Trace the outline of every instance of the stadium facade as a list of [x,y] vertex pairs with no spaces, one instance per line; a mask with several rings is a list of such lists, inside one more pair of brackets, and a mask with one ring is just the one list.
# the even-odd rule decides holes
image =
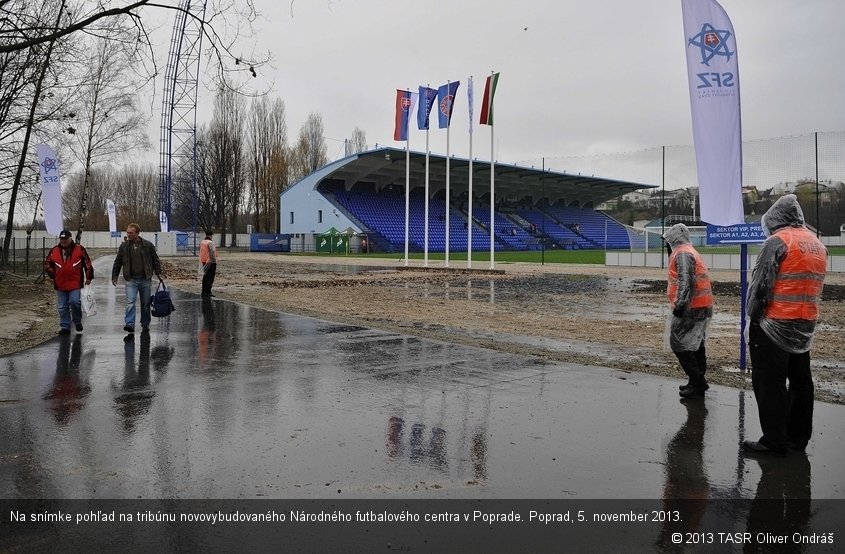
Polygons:
[[[636,190],[657,188],[653,185],[543,170],[496,162],[494,169],[494,245],[497,250],[532,250],[541,246],[564,248],[631,248],[629,236],[622,225],[594,208],[604,202]],[[280,197],[280,231],[292,237],[291,244],[310,242],[314,236],[336,231],[352,236],[366,236],[374,250],[401,251],[405,238],[406,150],[386,147],[355,154],[329,164],[306,176],[284,191]],[[447,220],[449,225],[449,251],[467,251],[468,230],[472,227],[472,250],[487,250],[490,246],[490,161],[472,160],[472,203],[469,198],[470,184],[470,161],[465,158],[449,157],[449,208],[446,201],[446,156],[429,154],[428,169],[428,250],[445,251]],[[407,165],[410,178],[410,249],[423,250],[425,238],[425,197],[426,153],[411,151]]]

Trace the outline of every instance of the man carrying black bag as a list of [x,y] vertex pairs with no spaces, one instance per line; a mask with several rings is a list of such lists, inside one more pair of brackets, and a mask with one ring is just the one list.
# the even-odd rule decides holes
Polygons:
[[161,274],[160,262],[155,247],[151,242],[140,237],[140,226],[136,223],[130,223],[126,231],[128,239],[123,242],[119,248],[112,270],[112,282],[115,287],[122,270],[125,283],[125,304],[124,331],[131,333],[135,332],[136,302],[140,296],[141,306],[141,324],[143,332],[148,332],[151,319],[150,309],[152,276]]
[[155,317],[168,317],[175,309],[171,299],[170,292],[162,279],[159,277],[159,284],[155,292],[150,299],[151,311],[151,315]]

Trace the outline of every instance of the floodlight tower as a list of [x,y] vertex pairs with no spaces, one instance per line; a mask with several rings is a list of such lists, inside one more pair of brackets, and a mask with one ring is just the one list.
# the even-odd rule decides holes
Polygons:
[[190,223],[192,231],[196,229],[196,117],[203,25],[206,9],[206,0],[180,0],[173,28],[170,48],[165,74],[161,121],[159,210],[165,214],[169,227],[173,227],[171,196],[174,185],[179,185],[177,190],[186,190],[189,186],[192,193],[192,221],[181,224]]

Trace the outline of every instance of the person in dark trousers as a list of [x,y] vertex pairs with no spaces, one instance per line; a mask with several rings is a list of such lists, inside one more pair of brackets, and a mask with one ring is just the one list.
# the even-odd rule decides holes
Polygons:
[[155,246],[150,242],[140,237],[140,226],[136,223],[130,223],[126,229],[128,240],[124,241],[119,248],[112,270],[112,284],[117,287],[117,281],[122,271],[125,283],[125,305],[124,330],[130,333],[134,333],[136,316],[136,301],[140,295],[141,305],[141,324],[143,332],[148,332],[151,316],[150,308],[152,289],[152,275],[158,275],[160,279],[161,267]]
[[200,246],[199,260],[202,267],[202,296],[207,297],[213,297],[211,290],[216,274],[217,262],[216,247],[212,239],[213,233],[210,231],[206,231],[205,239],[201,241]]
[[667,230],[663,236],[670,250],[668,265],[668,283],[667,292],[672,311],[667,325],[669,346],[678,359],[683,370],[688,377],[688,382],[680,387],[679,395],[683,398],[703,397],[709,386],[706,381],[706,353],[705,349],[706,335],[713,312],[713,301],[711,285],[707,268],[699,254],[691,244],[689,230],[684,224],[679,223]]
[[763,436],[757,441],[744,441],[741,448],[748,453],[783,456],[791,449],[804,452],[811,436],[814,402],[814,388],[810,368],[810,351],[816,325],[827,264],[827,250],[814,234],[805,228],[803,213],[795,195],[789,194],[778,199],[762,217],[761,223],[766,239],[757,258],[748,291],[747,310],[749,321],[748,340],[752,369],[752,382]]
[[60,326],[59,335],[70,335],[70,327],[73,322],[77,332],[83,332],[81,300],[81,290],[84,285],[89,285],[94,278],[92,262],[85,248],[80,244],[74,242],[69,230],[65,229],[59,233],[59,243],[50,250],[44,261],[44,272],[53,281],[57,296],[57,304]]

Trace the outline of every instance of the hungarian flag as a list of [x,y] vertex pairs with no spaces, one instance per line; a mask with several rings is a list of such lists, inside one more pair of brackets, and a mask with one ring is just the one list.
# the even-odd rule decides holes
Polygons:
[[394,141],[406,141],[408,138],[409,121],[410,115],[413,111],[416,98],[416,94],[406,90],[401,90],[397,89],[396,94],[395,109],[396,107],[395,116]]
[[419,104],[417,116],[418,129],[423,130],[429,129],[429,118],[430,112],[436,100],[438,92],[436,89],[420,86],[419,89]]
[[499,73],[494,73],[486,79],[480,117],[480,124],[493,126],[493,101],[499,76]]
[[455,96],[460,83],[459,81],[457,82],[450,82],[439,87],[438,92],[438,106],[439,110],[438,114],[439,120],[439,128],[448,128],[451,118]]

